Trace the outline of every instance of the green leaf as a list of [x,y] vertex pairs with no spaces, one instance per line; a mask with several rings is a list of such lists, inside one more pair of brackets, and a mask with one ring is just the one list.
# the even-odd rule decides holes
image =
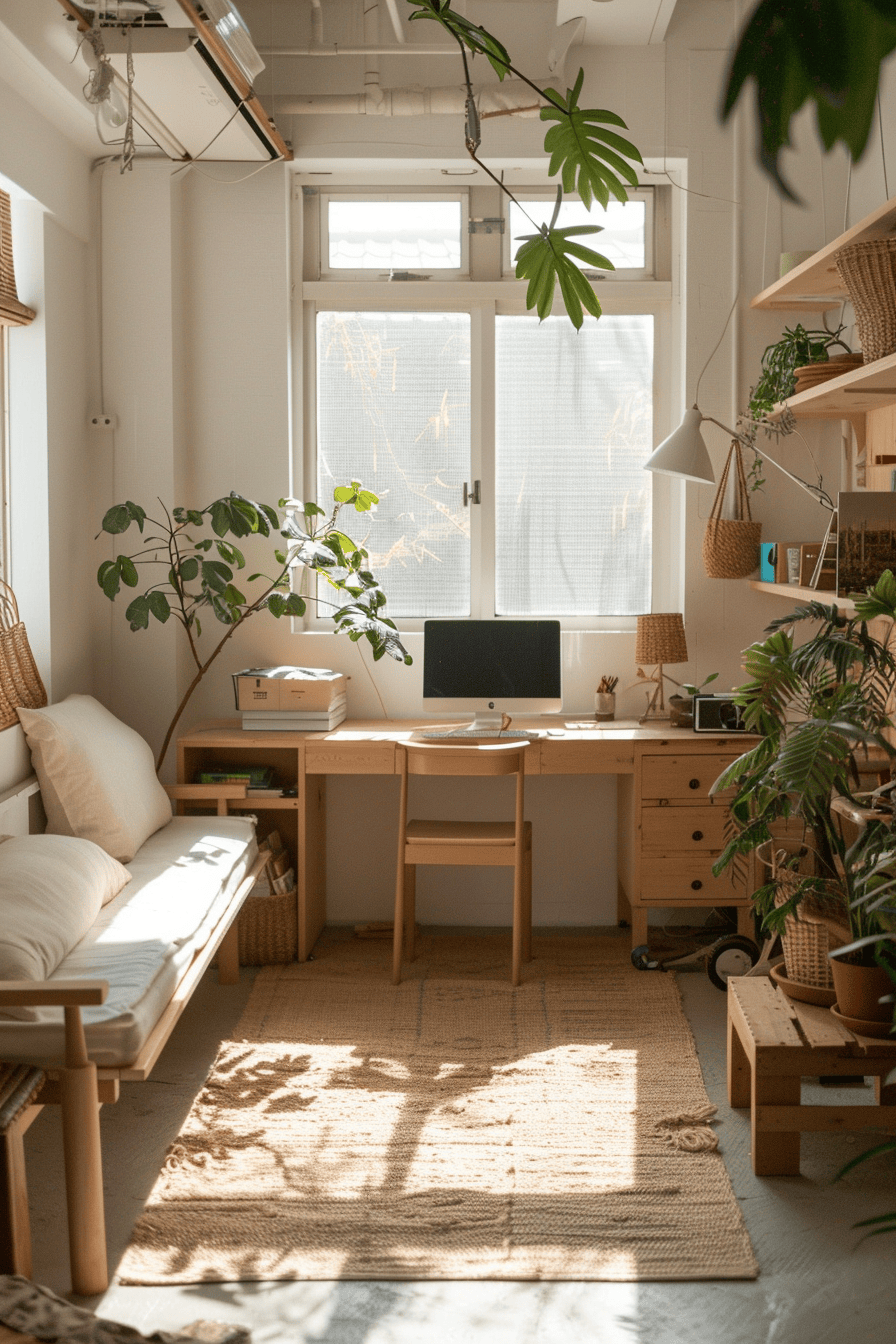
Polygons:
[[780,151],[789,145],[791,120],[807,102],[814,104],[821,140],[828,150],[841,139],[856,162],[865,150],[874,115],[881,63],[896,47],[896,13],[889,0],[762,0],[743,31],[733,58],[720,112],[723,119],[729,116],[748,81],[755,81],[761,165],[786,197],[796,199],[779,170]]
[[502,44],[486,30],[453,11],[448,3],[441,4],[436,0],[409,0],[419,7],[409,16],[410,20],[431,20],[439,23],[453,38],[475,54],[484,54],[501,80],[511,67],[508,53]]
[[550,157],[549,176],[560,173],[563,191],[576,192],[589,210],[594,198],[605,208],[611,195],[622,203],[629,199],[625,184],[635,188],[638,183],[637,171],[627,159],[641,164],[641,155],[632,143],[605,127],[612,124],[626,129],[625,122],[614,113],[604,110],[579,108],[577,100],[582,88],[585,73],[581,68],[574,87],[568,90],[565,98],[555,90],[549,88],[544,91],[554,105],[540,109],[541,120],[557,122],[546,134],[544,146]]
[[199,562],[197,557],[193,556],[189,556],[182,561],[180,568],[180,578],[182,582],[190,582],[196,579],[199,572]]
[[[526,308],[535,308],[540,319],[544,320],[551,312],[556,282],[559,281],[566,310],[576,329],[580,329],[583,322],[583,308],[598,318],[601,313],[601,306],[593,289],[577,265],[568,258],[569,243],[559,230],[546,230],[537,234],[527,236],[516,254],[516,277],[529,280],[526,298]],[[578,232],[593,231],[591,226],[579,226]],[[597,265],[601,259],[595,254],[591,254]],[[584,253],[589,249],[579,249]]]
[[227,565],[217,561],[203,561],[201,567],[203,584],[214,593],[223,594],[225,588],[233,576],[233,572]]
[[132,631],[148,628],[150,607],[146,595],[141,595],[133,600],[126,609],[126,617],[129,622]]
[[130,510],[126,504],[120,504],[109,509],[104,516],[102,522],[102,530],[113,535],[120,534],[127,530],[133,520]]
[[148,607],[152,614],[159,622],[164,624],[169,619],[171,612],[170,604],[167,597],[161,591],[155,590],[147,594]]
[[209,509],[212,529],[218,536],[225,536],[230,529],[231,521],[231,512],[227,501],[221,499],[213,502]]
[[146,517],[146,513],[144,509],[131,501],[127,501],[125,506],[134,522],[137,522],[138,528],[142,534],[144,521]]
[[303,507],[303,512],[306,517],[325,516],[325,511],[315,503],[311,502],[306,502]]
[[120,588],[120,573],[117,560],[105,560],[99,567],[97,574],[97,582],[109,599],[113,601]]
[[123,582],[130,587],[136,587],[139,581],[139,577],[136,567],[131,559],[126,556],[120,556],[118,560],[119,568]]
[[267,606],[271,613],[277,618],[283,616],[286,610],[286,599],[281,595],[277,593],[273,593],[267,599]]
[[306,610],[306,604],[303,598],[299,594],[293,593],[286,599],[284,611],[287,614],[294,617],[300,617],[304,615]]
[[228,584],[222,594],[223,600],[233,607],[242,606],[246,600],[244,595],[233,584]]

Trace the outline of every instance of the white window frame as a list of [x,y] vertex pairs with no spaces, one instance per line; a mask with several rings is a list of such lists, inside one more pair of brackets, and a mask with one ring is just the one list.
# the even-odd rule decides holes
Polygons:
[[[318,311],[435,311],[468,312],[471,316],[471,479],[483,481],[484,503],[471,506],[471,618],[495,618],[495,516],[488,497],[495,470],[494,316],[525,315],[525,284],[446,283],[456,296],[423,294],[417,285],[402,285],[399,295],[370,284],[361,286],[320,282],[304,286],[306,297],[304,307],[304,471],[307,498],[315,498],[317,477],[316,318]],[[648,314],[654,316],[654,437],[658,442],[671,431],[672,303],[667,284],[637,286],[640,294],[615,292],[600,295],[606,315]],[[657,545],[654,525],[651,593],[653,610],[676,610],[676,578],[667,547]],[[560,617],[564,630],[635,630],[636,616],[592,615]],[[423,618],[401,617],[401,627],[406,631],[423,630]],[[327,620],[308,612],[306,629],[327,629]],[[653,477],[654,483],[653,510],[665,507]],[[552,314],[564,315],[558,289]],[[473,295],[471,289],[491,291]]]
[[[591,279],[614,284],[637,280],[653,280],[657,273],[655,226],[656,198],[655,189],[651,186],[641,186],[636,189],[628,189],[628,200],[645,200],[645,264],[644,268],[620,267],[613,271],[583,268],[583,273]],[[512,242],[510,224],[510,201],[504,198],[504,223],[502,269],[504,275],[513,277],[515,269],[512,254]],[[539,188],[526,189],[515,187],[514,194],[521,200],[553,202],[556,197],[556,191]],[[600,234],[583,236],[576,241],[601,253]],[[565,199],[571,201],[580,201],[580,196],[570,193]]]
[[438,268],[433,272],[439,280],[461,279],[469,276],[469,229],[470,211],[468,190],[440,191],[396,191],[392,192],[372,191],[333,190],[319,192],[320,213],[319,274],[321,278],[342,284],[354,281],[366,281],[389,282],[389,271],[377,272],[375,268],[336,268],[330,266],[328,214],[330,201],[357,201],[364,200],[372,202],[415,201],[454,201],[460,203],[460,255],[461,263],[459,268]]

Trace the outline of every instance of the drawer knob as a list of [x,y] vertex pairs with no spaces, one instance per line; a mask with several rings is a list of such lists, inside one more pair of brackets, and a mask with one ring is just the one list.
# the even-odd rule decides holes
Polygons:
[[692,890],[699,890],[702,888],[703,884],[701,880],[697,879],[697,880],[692,881],[691,886]]
[[696,791],[700,786],[700,780],[696,778],[689,780],[689,788]]
[[695,830],[692,835],[692,839],[695,841],[699,841],[703,839],[703,832],[699,830]]

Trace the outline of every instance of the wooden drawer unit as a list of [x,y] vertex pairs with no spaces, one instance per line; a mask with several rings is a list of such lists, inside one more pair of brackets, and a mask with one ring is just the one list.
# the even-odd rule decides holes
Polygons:
[[719,853],[724,846],[724,834],[726,809],[721,805],[683,808],[667,806],[642,807],[641,845],[643,851],[678,851]]
[[726,768],[756,740],[737,737],[707,740],[696,735],[640,743],[636,753],[633,786],[619,793],[619,861],[620,919],[631,922],[633,948],[647,942],[647,912],[649,908],[737,906],[740,932],[752,933],[752,870],[745,883],[734,885],[727,873],[719,879],[712,874],[712,865],[724,847],[729,791],[710,797],[709,790]]
[[[706,806],[713,801],[709,796],[709,790],[725,769],[740,753],[725,755],[716,754],[655,756],[642,756],[641,781],[641,799],[645,804],[662,801],[668,803]],[[727,792],[719,797],[721,802],[727,796]]]

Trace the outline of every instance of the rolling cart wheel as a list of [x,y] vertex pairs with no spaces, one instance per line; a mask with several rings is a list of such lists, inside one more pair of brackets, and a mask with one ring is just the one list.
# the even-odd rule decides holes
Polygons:
[[716,943],[707,962],[707,973],[711,982],[720,990],[726,991],[728,978],[745,974],[759,961],[760,951],[756,943],[747,937],[733,935],[721,939]]
[[635,969],[642,971],[650,970],[656,968],[658,963],[654,958],[651,958],[648,945],[640,945],[631,951],[631,962]]

